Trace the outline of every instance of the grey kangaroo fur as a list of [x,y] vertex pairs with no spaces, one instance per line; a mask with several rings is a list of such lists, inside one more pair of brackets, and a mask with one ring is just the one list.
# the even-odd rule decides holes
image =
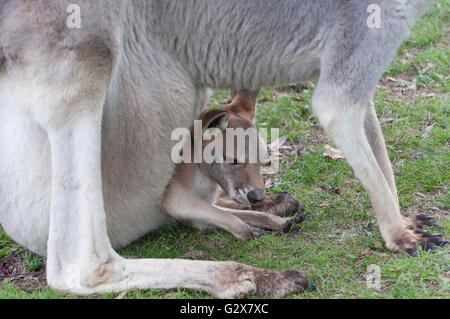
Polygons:
[[[313,110],[324,129],[342,151],[369,194],[387,247],[394,251],[413,251],[419,242],[433,248],[439,239],[422,237],[409,229],[420,223],[401,216],[392,171],[372,102],[377,82],[416,20],[426,10],[429,0],[381,0],[261,1],[213,0],[197,1],[143,0],[105,1],[69,0],[0,0],[0,221],[4,229],[14,240],[35,252],[47,256],[47,281],[50,286],[75,293],[88,294],[139,288],[187,288],[204,290],[218,297],[230,297],[252,293],[277,297],[299,292],[310,286],[310,281],[300,272],[264,270],[237,263],[163,259],[124,259],[114,250],[171,221],[171,217],[161,210],[160,204],[175,167],[170,158],[172,129],[190,126],[198,109],[207,102],[207,88],[255,89],[310,79],[318,79],[312,103]],[[381,28],[368,28],[366,8],[374,2],[381,8]],[[66,8],[74,2],[80,7],[81,28],[68,28],[66,22],[70,14]]]

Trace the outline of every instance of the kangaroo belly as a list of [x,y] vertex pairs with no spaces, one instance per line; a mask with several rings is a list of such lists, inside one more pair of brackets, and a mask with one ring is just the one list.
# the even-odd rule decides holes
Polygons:
[[[118,87],[109,92],[105,107],[102,131],[102,162],[103,188],[108,234],[113,247],[118,248],[171,221],[170,217],[163,212],[160,207],[165,188],[171,178],[175,165],[170,159],[171,143],[171,131],[178,127],[189,127],[193,119],[197,106],[205,96],[193,88],[177,86],[176,90],[165,84],[160,78],[161,87],[154,85],[152,89],[133,88],[146,93],[132,92],[123,87],[117,94]],[[37,102],[27,100],[13,94],[8,88],[15,85],[27,85],[22,82],[14,83],[15,79],[0,79],[0,180],[0,222],[4,230],[18,243],[42,255],[46,254],[51,202],[51,152],[46,132],[35,122],[31,115],[22,111],[31,106],[22,104]],[[127,96],[141,94],[140,105],[135,105]],[[39,96],[39,92],[35,92],[34,96]],[[121,99],[112,98],[120,95]]]
[[0,222],[5,231],[18,243],[40,254],[45,254],[48,235],[48,230],[51,192],[50,149],[46,133],[39,128],[31,118],[18,112],[15,106],[13,97],[0,91],[0,119],[2,123],[0,128]]

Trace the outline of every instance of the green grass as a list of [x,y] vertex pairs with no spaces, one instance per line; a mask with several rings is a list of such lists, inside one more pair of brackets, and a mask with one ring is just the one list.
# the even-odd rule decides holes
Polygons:
[[35,271],[39,269],[42,265],[42,258],[44,257],[41,257],[38,255],[28,251],[27,251],[22,254],[22,258],[25,264],[28,268],[31,271]]
[[[420,251],[417,257],[391,253],[385,249],[368,196],[345,161],[326,158],[322,155],[324,143],[329,143],[310,112],[312,89],[280,96],[275,89],[265,89],[261,92],[257,119],[258,127],[277,127],[281,129],[280,135],[289,135],[289,142],[301,146],[296,156],[290,156],[282,164],[282,170],[272,187],[270,191],[287,191],[297,196],[304,204],[310,215],[307,220],[289,233],[271,233],[249,242],[238,241],[229,233],[218,230],[202,231],[182,226],[169,226],[146,236],[119,252],[123,255],[158,258],[182,258],[193,249],[208,253],[213,260],[234,260],[262,268],[300,270],[306,273],[317,286],[317,291],[288,297],[300,298],[449,298],[449,248],[433,252]],[[395,172],[401,206],[407,211],[434,211],[439,217],[440,229],[432,229],[441,232],[448,238],[450,234],[448,181],[450,164],[449,140],[449,70],[450,50],[448,46],[450,21],[448,0],[439,0],[413,30],[410,38],[403,43],[395,60],[385,73],[375,99],[377,113],[383,125],[383,131]],[[26,289],[4,281],[0,288],[0,298],[78,298],[41,285]],[[123,298],[210,298],[208,294],[180,289],[169,291],[156,290],[148,291],[133,290],[126,293]],[[374,264],[381,268],[381,290],[376,291],[367,287],[365,277],[367,267]],[[20,248],[0,231],[0,261]],[[22,256],[23,262],[32,270],[40,267],[42,259],[26,251]],[[215,91],[211,105],[223,105],[227,99],[228,91]],[[435,124],[428,138],[422,138],[425,127]],[[388,77],[399,80],[393,85],[387,87]],[[118,294],[107,294],[93,298],[113,298]],[[329,187],[339,188],[339,194]]]

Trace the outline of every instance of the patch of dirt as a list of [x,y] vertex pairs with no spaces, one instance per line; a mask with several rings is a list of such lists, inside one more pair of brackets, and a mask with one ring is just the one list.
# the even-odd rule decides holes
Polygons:
[[419,199],[418,201],[419,203],[424,205],[425,206],[429,206],[429,209],[440,211],[438,210],[447,211],[448,213],[448,209],[441,207],[446,204],[445,203],[437,199],[438,197],[442,197],[446,194],[443,190],[436,188],[438,189],[431,190],[425,193],[420,192],[416,191],[414,195]]
[[274,90],[273,89],[273,93],[276,97],[281,96],[284,94],[289,97],[291,94],[300,93],[305,90],[311,89],[315,89],[315,84],[311,82],[307,82],[305,83],[301,83],[297,84],[293,83],[288,86],[279,87]]
[[304,135],[301,140],[294,140],[294,142],[304,144],[302,145],[309,146],[328,143],[329,141],[328,137],[321,131],[318,133],[313,133]]
[[414,83],[414,79],[420,74],[425,74],[428,68],[434,67],[434,65],[430,64],[423,69],[416,72],[411,71],[398,73],[394,75],[385,77],[382,78],[377,86],[378,89],[382,91],[386,91],[392,94],[396,99],[400,99],[405,101],[408,103],[412,103],[419,98],[444,97],[445,93],[440,94],[436,93],[437,89],[436,87],[430,88],[426,86],[418,86]]
[[415,77],[415,73],[409,72],[404,73],[399,73],[394,76],[390,76],[381,79],[378,85],[378,89],[389,92],[397,98],[405,99],[409,102],[413,101],[418,97],[417,89],[416,85],[411,81]]
[[29,292],[31,292],[36,289],[36,286],[46,286],[45,258],[41,259],[42,265],[35,271],[33,271],[27,266],[22,257],[23,253],[28,252],[23,247],[0,258],[0,283],[4,282],[8,282],[17,286],[22,290]]
[[184,255],[183,254],[183,258],[197,260],[215,260],[215,258],[208,253],[200,250],[197,250],[191,249],[189,252]]
[[450,271],[446,271],[448,272],[445,272],[440,275],[439,276],[440,279],[446,282],[450,282]]
[[204,244],[206,244],[207,247],[215,250],[218,251],[224,252],[224,254],[228,254],[229,257],[231,255],[228,253],[229,245],[225,242],[217,238],[214,238],[210,236],[206,235],[202,240]]
[[426,215],[435,217],[436,219],[441,218],[448,218],[450,215],[450,210],[448,209],[437,207],[426,207],[418,206],[416,207],[411,207],[403,210],[402,212],[412,217],[421,214],[426,214]]
[[308,154],[311,147],[317,145],[324,143],[324,144],[328,143],[328,139],[323,133],[320,132],[316,133],[312,133],[304,135],[301,139],[294,139],[292,143],[285,142],[287,143],[278,149],[279,155],[279,159],[282,164],[283,169],[289,169],[296,163],[297,159],[302,157],[304,154]]

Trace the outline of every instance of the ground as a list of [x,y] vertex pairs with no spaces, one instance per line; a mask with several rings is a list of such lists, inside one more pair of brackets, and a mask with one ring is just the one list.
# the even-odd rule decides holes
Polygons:
[[[325,144],[333,146],[320,129],[317,122],[311,115],[310,104],[313,84],[273,89],[264,89],[260,95],[257,121],[258,127],[277,127],[281,129],[280,136],[289,135],[282,153],[281,174],[268,176],[269,191],[286,191],[297,196],[303,203],[310,214],[305,222],[291,229],[289,233],[269,233],[260,238],[247,242],[238,241],[229,233],[219,230],[201,231],[178,225],[169,226],[145,237],[120,251],[121,255],[158,258],[189,258],[215,260],[233,260],[263,268],[300,270],[307,274],[317,286],[316,291],[293,296],[289,298],[449,298],[450,265],[448,248],[431,252],[419,251],[417,257],[392,253],[386,249],[380,235],[369,199],[347,163],[342,159],[333,159],[323,156]],[[449,0],[438,0],[413,30],[411,35],[402,45],[394,61],[384,75],[378,87],[375,103],[395,173],[400,202],[404,212],[412,214],[425,213],[436,217],[440,225],[429,230],[442,233],[448,238],[450,234],[450,200],[448,192],[450,154],[449,149],[449,95],[450,27]],[[0,230],[0,298],[82,298],[52,290],[45,285],[45,263],[44,259],[18,246]],[[89,298],[209,298],[208,294],[180,289],[176,290],[130,291],[124,294],[108,294]],[[378,265],[381,277],[379,289],[369,288],[365,282],[368,265]],[[215,91],[211,105],[223,105],[229,99],[227,91]]]

